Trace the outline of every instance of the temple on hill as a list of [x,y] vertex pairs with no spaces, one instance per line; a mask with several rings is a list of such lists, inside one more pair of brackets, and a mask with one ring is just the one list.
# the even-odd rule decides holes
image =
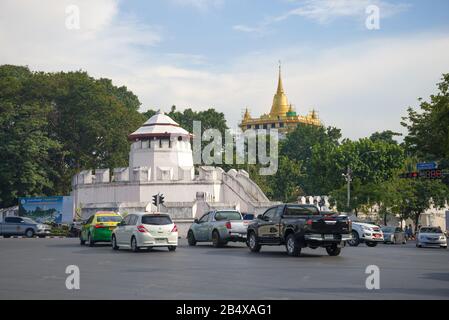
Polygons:
[[279,66],[279,74],[277,91],[274,97],[272,106],[269,114],[264,114],[257,118],[253,118],[247,108],[244,113],[242,121],[239,125],[243,131],[250,129],[267,129],[276,128],[282,135],[295,129],[298,125],[302,124],[318,126],[322,125],[317,113],[314,109],[304,116],[298,115],[292,104],[289,104],[287,97],[284,90],[282,78],[281,66]]

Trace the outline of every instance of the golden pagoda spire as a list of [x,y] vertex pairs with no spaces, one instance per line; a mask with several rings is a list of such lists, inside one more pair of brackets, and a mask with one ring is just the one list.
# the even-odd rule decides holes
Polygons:
[[281,64],[279,66],[279,71],[278,86],[277,91],[274,97],[273,102],[273,103],[270,114],[271,117],[281,117],[286,116],[286,115],[289,110],[289,104],[283,88]]
[[283,94],[284,92],[283,84],[282,79],[282,68],[281,61],[279,61],[279,72],[278,83],[277,94]]
[[246,109],[243,117],[244,121],[247,121],[251,119],[251,117],[248,107]]

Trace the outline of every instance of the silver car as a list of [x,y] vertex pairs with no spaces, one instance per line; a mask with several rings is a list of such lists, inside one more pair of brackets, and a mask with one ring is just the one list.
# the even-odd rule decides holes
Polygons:
[[440,227],[421,227],[417,234],[416,241],[416,246],[420,248],[429,246],[436,247],[447,248],[447,238],[442,231]]
[[25,236],[29,238],[36,236],[40,237],[44,237],[51,234],[51,227],[47,225],[39,223],[27,217],[6,217],[2,223],[0,223],[0,233],[3,237],[8,238],[12,236]]
[[399,244],[406,244],[406,239],[405,232],[399,227],[385,226],[381,228],[384,236],[384,243]]
[[187,236],[188,242],[190,246],[195,246],[197,242],[212,242],[214,247],[221,247],[225,245],[230,241],[235,242],[246,242],[247,229],[251,220],[245,220],[240,212],[235,210],[217,210],[206,213],[199,219],[195,219],[188,232]]

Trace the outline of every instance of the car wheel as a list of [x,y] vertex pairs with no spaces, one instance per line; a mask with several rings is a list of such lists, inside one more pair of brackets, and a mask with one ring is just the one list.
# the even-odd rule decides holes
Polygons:
[[223,242],[221,241],[219,233],[215,229],[212,234],[212,242],[214,247],[217,248],[221,247],[223,246]]
[[352,239],[348,241],[347,241],[350,246],[357,247],[360,243],[360,241],[358,233],[356,231],[352,231]]
[[137,245],[137,241],[135,237],[133,236],[131,240],[131,249],[133,252],[137,252],[139,251],[139,247]]
[[8,235],[3,235],[3,238],[10,238],[12,236]]
[[193,231],[190,230],[188,233],[187,238],[189,246],[194,246],[198,243],[197,242],[194,235]]
[[326,250],[329,256],[338,256],[341,252],[341,248],[340,248],[336,245],[335,244],[329,247],[326,247]]
[[394,245],[398,244],[397,243],[396,237],[393,237],[392,244]]
[[28,229],[27,231],[26,229],[25,235],[27,238],[31,238],[34,237],[34,230],[30,229]]
[[377,246],[377,242],[366,242],[366,245],[369,247],[376,247]]
[[168,249],[171,253],[172,252],[176,251],[177,247],[175,246],[169,246]]
[[261,248],[261,246],[258,241],[255,233],[253,232],[251,232],[249,236],[249,238],[247,244],[251,252],[260,252]]
[[287,236],[286,245],[286,247],[288,255],[296,257],[300,256],[301,250],[301,249],[293,233],[292,233]]
[[80,245],[85,245],[86,241],[84,240],[83,239],[81,235],[80,234],[79,240],[80,238]]
[[117,244],[116,238],[114,234],[112,237],[112,242],[111,240],[112,245],[112,249],[115,250],[119,250],[119,246]]
[[446,249],[447,249],[447,246],[441,246],[441,248]]
[[93,239],[91,234],[89,232],[88,236],[88,240],[87,240],[89,248],[90,247],[94,247],[95,243]]
[[40,235],[37,237],[42,238],[40,239],[47,237],[44,235]]

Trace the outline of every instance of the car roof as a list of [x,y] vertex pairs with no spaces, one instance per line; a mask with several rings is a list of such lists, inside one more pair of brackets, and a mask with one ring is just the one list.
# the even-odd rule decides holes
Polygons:
[[112,212],[104,211],[99,211],[101,212],[96,212],[96,214],[94,215],[101,216],[110,216],[119,215],[118,213],[114,212],[110,211]]
[[130,215],[133,214],[133,215],[142,216],[146,215],[155,216],[169,216],[170,218],[170,215],[166,213],[148,212],[132,212],[134,213],[130,213]]

